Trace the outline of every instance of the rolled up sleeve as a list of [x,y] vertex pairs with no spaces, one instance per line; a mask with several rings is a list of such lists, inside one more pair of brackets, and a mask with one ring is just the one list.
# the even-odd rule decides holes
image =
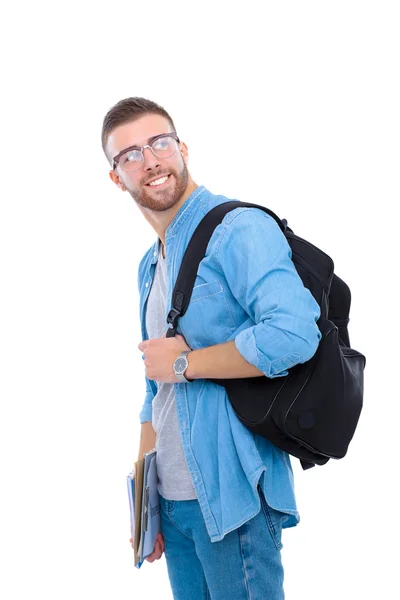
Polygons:
[[[140,422],[141,424],[145,422],[152,422],[152,402],[156,393],[153,388],[149,380],[145,374],[146,390],[145,397],[139,416]],[[143,280],[144,267],[146,259],[148,253],[146,253],[141,260],[139,264],[138,271],[137,280],[139,296],[141,289],[141,285],[140,285]],[[142,360],[145,360],[145,355],[142,353]]]
[[232,294],[256,324],[242,331],[235,338],[236,348],[245,359],[271,378],[288,375],[288,369],[296,364],[306,362],[315,354],[321,337],[317,324],[320,314],[320,308],[310,291],[304,285],[291,259],[292,253],[287,240],[274,219],[259,209],[245,208],[227,223],[221,234],[220,242],[217,246],[216,259],[221,266]]
[[141,424],[145,422],[152,422],[152,402],[154,398],[155,394],[152,388],[149,380],[145,374],[146,388],[146,392],[144,402],[141,410],[139,415],[139,419]]

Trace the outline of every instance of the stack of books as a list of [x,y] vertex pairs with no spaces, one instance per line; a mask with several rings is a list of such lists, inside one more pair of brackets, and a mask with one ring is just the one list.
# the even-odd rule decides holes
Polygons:
[[154,449],[144,455],[142,459],[134,463],[134,469],[127,477],[130,512],[131,531],[133,540],[134,550],[134,561],[135,567],[140,568],[146,557],[153,552],[157,535],[161,531],[160,522],[160,503],[158,489],[158,483],[156,461],[156,450]]

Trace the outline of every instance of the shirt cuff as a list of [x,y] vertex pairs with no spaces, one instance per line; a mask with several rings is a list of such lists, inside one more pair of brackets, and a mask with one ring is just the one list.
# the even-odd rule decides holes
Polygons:
[[246,360],[265,374],[268,378],[282,377],[288,375],[288,369],[301,361],[298,354],[292,353],[276,359],[272,361],[266,356],[258,351],[253,330],[257,326],[253,326],[244,330],[237,335],[235,339],[235,344],[237,349]]
[[152,403],[153,397],[154,397],[152,392],[150,392],[146,394],[145,400],[143,405],[139,416],[140,422],[141,424],[145,422],[152,421]]

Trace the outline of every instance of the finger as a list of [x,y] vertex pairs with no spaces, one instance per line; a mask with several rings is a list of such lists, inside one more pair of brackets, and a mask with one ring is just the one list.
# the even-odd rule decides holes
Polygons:
[[151,563],[154,562],[155,558],[154,553],[153,553],[147,557],[146,558],[147,561]]
[[148,562],[152,562],[161,558],[162,553],[160,548],[156,545],[154,550],[152,554],[146,559],[150,561]]
[[154,551],[156,554],[160,554],[161,552],[161,546],[160,542],[156,541],[154,549]]
[[158,544],[156,541],[155,546],[153,552],[145,559],[149,561],[149,562],[153,562],[157,557],[159,552],[158,546]]
[[155,546],[153,551],[147,558],[149,559],[150,557],[151,561],[155,560],[156,557],[158,553],[157,554],[156,546]]

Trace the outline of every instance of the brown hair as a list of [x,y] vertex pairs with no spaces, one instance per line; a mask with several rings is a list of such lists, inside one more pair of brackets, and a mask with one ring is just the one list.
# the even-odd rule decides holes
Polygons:
[[104,118],[103,122],[101,138],[103,150],[108,160],[106,150],[106,146],[109,134],[118,126],[135,121],[146,114],[157,114],[166,118],[175,132],[175,126],[171,117],[163,107],[152,101],[141,97],[131,97],[119,101],[109,110]]

